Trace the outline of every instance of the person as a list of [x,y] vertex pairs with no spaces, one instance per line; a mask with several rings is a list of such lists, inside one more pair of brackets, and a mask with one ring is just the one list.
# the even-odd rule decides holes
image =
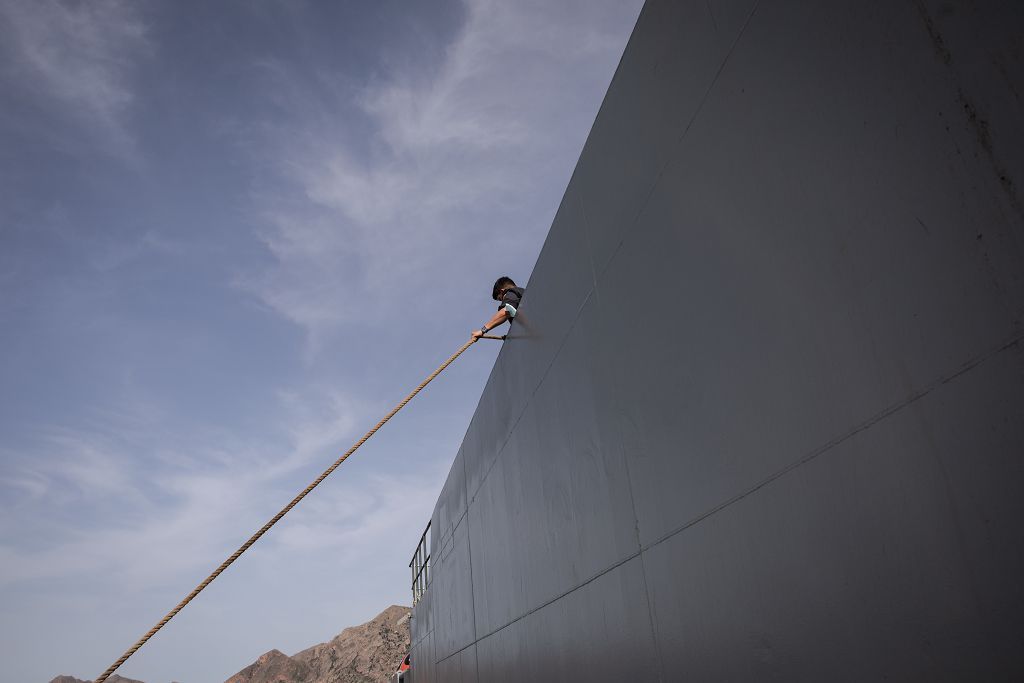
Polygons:
[[516,315],[516,313],[526,289],[518,287],[510,277],[502,276],[495,281],[492,291],[492,298],[499,302],[498,310],[491,319],[480,328],[472,333],[472,338],[478,338],[507,321],[511,321]]

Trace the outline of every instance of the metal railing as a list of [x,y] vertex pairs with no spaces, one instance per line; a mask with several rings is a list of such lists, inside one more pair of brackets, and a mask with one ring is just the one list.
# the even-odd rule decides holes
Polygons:
[[416,605],[428,587],[429,579],[430,554],[429,539],[430,521],[427,525],[420,539],[415,552],[409,564],[412,576],[413,605]]

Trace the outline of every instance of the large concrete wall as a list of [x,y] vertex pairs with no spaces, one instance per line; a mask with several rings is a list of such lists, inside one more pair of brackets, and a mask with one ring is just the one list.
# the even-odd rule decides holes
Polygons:
[[432,584],[413,614],[415,683],[586,681],[939,681],[1024,680],[1024,125],[1024,3],[926,0],[650,0],[642,13],[535,267],[518,321],[496,363],[432,518]]

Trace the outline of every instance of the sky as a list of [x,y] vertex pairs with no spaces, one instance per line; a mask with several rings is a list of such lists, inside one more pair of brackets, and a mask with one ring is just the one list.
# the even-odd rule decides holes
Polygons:
[[[60,673],[92,679],[463,342],[494,312],[489,288],[499,274],[526,282],[641,6],[640,0],[462,0],[343,2],[284,0],[0,0],[0,606],[0,683],[44,683]],[[293,654],[410,598],[408,564],[476,405],[500,344],[482,341],[473,347],[118,671],[149,683],[222,681],[272,648]]]

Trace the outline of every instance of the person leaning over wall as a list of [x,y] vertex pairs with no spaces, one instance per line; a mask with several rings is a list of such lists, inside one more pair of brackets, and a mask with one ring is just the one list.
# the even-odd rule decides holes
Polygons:
[[480,329],[472,332],[472,337],[477,338],[506,322],[511,322],[515,317],[522,298],[525,292],[524,288],[518,287],[510,277],[502,276],[495,281],[492,291],[492,298],[499,302],[498,311]]

